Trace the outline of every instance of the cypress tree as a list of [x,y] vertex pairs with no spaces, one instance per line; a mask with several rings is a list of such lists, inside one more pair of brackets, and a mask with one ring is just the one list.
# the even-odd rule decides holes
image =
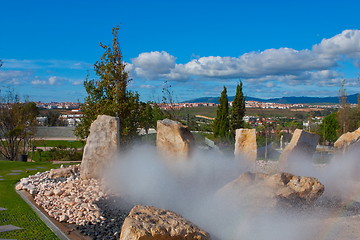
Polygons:
[[120,120],[121,143],[124,144],[130,143],[137,135],[137,129],[140,124],[140,112],[141,108],[138,93],[127,90],[127,86],[130,80],[127,72],[125,69],[126,64],[123,62],[123,58],[119,44],[118,37],[119,28],[115,27],[112,32],[113,34],[113,38],[112,45],[99,44],[105,51],[99,60],[94,65],[95,72],[98,77],[98,80],[92,79],[94,80],[85,79],[84,86],[88,95],[85,99],[85,103],[81,107],[83,114],[82,121],[76,128],[75,133],[79,138],[84,139],[88,136],[91,123],[96,119],[98,115],[104,114],[114,116],[118,116]]
[[219,102],[220,103],[217,109],[217,112],[216,117],[214,121],[213,129],[214,135],[215,137],[219,137],[223,140],[227,139],[229,135],[229,126],[230,128],[229,121],[229,108],[228,103],[227,90],[225,86],[222,92],[220,97]]
[[245,98],[242,91],[242,87],[243,85],[241,81],[240,80],[240,84],[238,84],[236,90],[236,94],[232,104],[231,116],[230,120],[230,124],[231,136],[235,138],[235,133],[236,129],[243,128],[244,128],[244,123],[243,118],[245,115],[246,110],[245,107]]

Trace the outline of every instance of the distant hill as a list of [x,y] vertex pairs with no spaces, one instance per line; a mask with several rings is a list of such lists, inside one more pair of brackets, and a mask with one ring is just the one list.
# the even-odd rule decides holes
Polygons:
[[[334,97],[306,97],[302,96],[304,97],[285,97],[279,98],[265,99],[250,97],[246,97],[246,100],[250,101],[271,102],[275,103],[292,104],[302,103],[307,104],[315,104],[319,103],[323,104],[326,103],[331,104],[335,104],[339,103],[339,98],[338,96]],[[195,103],[219,103],[218,101],[219,97],[200,97],[202,98],[191,99],[193,100],[184,101],[184,102]],[[348,95],[347,99],[349,103],[354,104],[358,102],[358,94],[354,94],[352,95]],[[233,101],[234,97],[235,96],[232,96],[228,97],[229,101]]]

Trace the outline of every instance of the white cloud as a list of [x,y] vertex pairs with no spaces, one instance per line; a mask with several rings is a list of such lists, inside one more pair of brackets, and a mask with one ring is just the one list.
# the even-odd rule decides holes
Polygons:
[[30,82],[32,83],[30,84],[37,85],[46,85],[49,83],[47,81],[43,80],[34,80]]
[[260,81],[264,82],[271,81],[280,81],[292,86],[302,84],[309,85],[318,83],[324,85],[328,81],[328,85],[334,85],[342,76],[335,68],[340,66],[339,61],[344,60],[344,57],[353,59],[355,64],[359,62],[360,54],[360,30],[346,30],[341,33],[331,38],[322,40],[319,44],[313,45],[311,49],[298,50],[290,48],[268,49],[263,51],[246,53],[238,57],[233,57],[211,56],[197,58],[186,63],[180,64],[175,62],[176,58],[165,51],[159,52],[151,52],[141,53],[138,57],[133,59],[127,67],[133,78],[159,80],[191,80],[218,81],[241,78],[247,81]]
[[331,38],[322,40],[321,43],[313,46],[313,51],[323,56],[328,57],[337,57],[341,55],[345,55],[346,57],[353,58],[360,58],[360,30],[344,30],[343,32]]
[[13,85],[17,85],[25,81],[30,77],[32,73],[29,71],[8,70],[2,71],[1,69],[0,74],[0,83],[4,83]]
[[139,56],[131,60],[133,65],[129,66],[130,70],[133,70],[139,76],[147,79],[151,79],[163,76],[170,73],[175,66],[175,62],[176,58],[168,53],[164,51],[161,52],[156,51],[152,52],[147,52],[139,54]]
[[144,85],[140,85],[139,87],[145,89],[151,89],[155,87],[152,85],[146,84],[142,84]]
[[45,68],[52,69],[85,69],[83,70],[91,69],[93,65],[89,63],[80,61],[68,60],[60,60],[50,59],[46,60],[42,59],[25,59],[21,60],[17,59],[3,59],[3,68],[12,69],[41,69]]
[[54,85],[58,79],[56,76],[51,76],[53,77],[49,77],[48,81],[49,85]]
[[80,85],[81,85],[85,82],[82,80],[75,80],[70,83],[75,86]]
[[244,78],[268,75],[281,75],[294,73],[309,70],[323,70],[335,66],[336,62],[331,59],[321,58],[316,54],[309,50],[303,50],[299,51],[288,48],[282,48],[278,49],[270,49],[260,52],[254,52],[246,53],[237,58],[233,57],[215,57],[211,56],[198,59],[185,64],[182,70],[185,74],[199,76],[225,78]]
[[35,78],[36,79],[31,81],[31,84],[36,85],[61,85],[68,82],[72,84],[73,85],[78,85],[77,82],[79,81],[66,78],[55,76],[48,77],[46,80],[42,79],[38,79],[40,78],[36,76]]
[[282,76],[294,74],[300,74],[305,71],[324,71],[337,65],[335,59],[322,57],[309,50],[303,50],[299,51],[288,48],[281,48],[279,49],[270,49],[260,52],[254,52],[246,53],[237,58],[233,57],[228,57],[212,56],[199,58],[191,61],[185,64],[175,64],[175,57],[165,52],[153,52],[140,54],[138,58],[132,59],[132,64],[128,64],[128,68],[136,76],[141,78],[150,79],[165,78],[173,80],[196,78],[221,78],[225,79],[238,78],[261,78],[265,76]]

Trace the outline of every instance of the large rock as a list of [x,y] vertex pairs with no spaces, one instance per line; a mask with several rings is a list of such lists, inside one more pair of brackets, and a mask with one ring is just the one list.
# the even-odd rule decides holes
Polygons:
[[352,132],[348,132],[340,136],[336,142],[334,144],[335,149],[345,152],[348,149],[352,147],[350,146],[356,145],[360,146],[360,128],[358,128],[358,129]]
[[243,157],[246,162],[251,166],[254,166],[257,156],[256,130],[254,129],[236,129],[236,135],[235,140],[236,138],[235,146],[235,150],[234,152],[235,156],[239,156]]
[[49,174],[49,178],[55,179],[58,178],[66,178],[71,176],[75,176],[77,173],[79,169],[78,170],[78,166],[72,166],[65,168],[66,167],[62,167],[57,169],[51,169]]
[[114,117],[103,115],[99,115],[95,121],[91,125],[90,129],[90,133],[87,139],[82,160],[81,167],[80,175],[82,179],[97,178],[102,178],[102,171],[108,167],[116,152],[118,147],[118,126],[116,118]]
[[176,121],[171,120],[167,119],[157,121],[157,136],[156,140],[157,148],[160,152],[165,154],[167,156],[184,159],[188,158],[194,146],[195,142],[193,135],[187,127]]
[[226,185],[217,192],[217,196],[224,200],[224,204],[230,204],[256,208],[263,208],[289,206],[298,206],[304,204],[312,204],[317,198],[321,196],[324,191],[324,185],[320,183],[320,181],[312,177],[308,177],[296,176],[292,174],[284,172],[278,173],[272,175],[263,173],[259,173],[245,172],[236,179]]
[[121,231],[120,240],[149,240],[153,239],[162,240],[195,240],[211,239],[208,233],[202,230],[189,221],[185,219],[181,216],[173,212],[149,206],[144,206],[136,205],[130,212],[123,224]]
[[319,135],[303,131],[304,130],[296,129],[289,144],[286,146],[283,152],[280,156],[280,166],[283,167],[287,165],[289,161],[293,161],[301,156],[301,158],[305,158],[307,159],[311,158],[315,151],[320,137]]

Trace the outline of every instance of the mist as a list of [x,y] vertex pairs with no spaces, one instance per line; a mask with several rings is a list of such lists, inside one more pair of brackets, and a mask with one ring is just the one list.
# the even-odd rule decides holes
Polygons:
[[[179,214],[210,233],[213,239],[231,240],[236,239],[267,239],[271,240],[292,239],[317,239],[320,234],[321,221],[318,221],[317,211],[307,211],[292,209],[270,209],[262,207],[261,202],[257,208],[250,207],[257,199],[246,198],[238,199],[243,203],[234,205],[231,201],[217,197],[217,191],[236,178],[245,171],[252,170],[240,159],[225,156],[213,151],[196,150],[190,159],[179,161],[167,158],[159,154],[154,146],[134,146],[128,153],[120,155],[113,166],[106,171],[105,179],[111,190],[133,205],[138,204],[149,205],[173,211]],[[354,172],[357,166],[355,153],[348,156],[336,157],[327,166],[317,167],[308,159],[298,156],[297,164],[292,164],[286,171],[297,175],[317,177],[325,186],[325,195],[343,197],[350,196],[354,189],[354,184],[343,186],[345,182],[354,182],[350,172]]]

